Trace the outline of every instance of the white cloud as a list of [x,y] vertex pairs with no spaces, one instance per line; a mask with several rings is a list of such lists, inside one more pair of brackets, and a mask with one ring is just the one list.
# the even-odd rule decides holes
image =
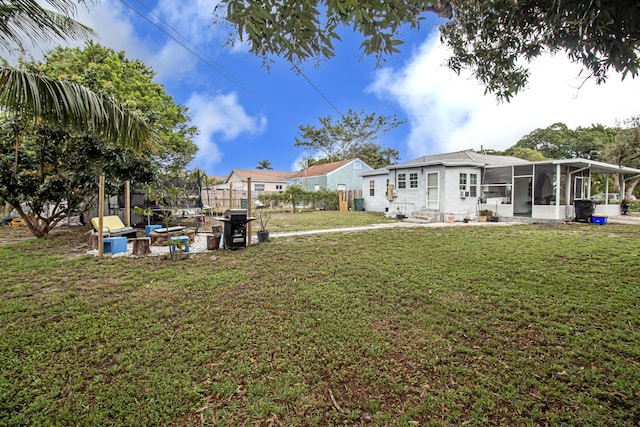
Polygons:
[[194,71],[199,60],[195,54],[202,57],[209,55],[206,51],[213,47],[217,50],[221,42],[213,40],[220,37],[211,25],[214,4],[209,0],[200,0],[193,2],[186,2],[175,0],[160,0],[153,9],[148,8],[140,3],[130,2],[128,7],[118,0],[103,0],[90,5],[90,9],[80,7],[78,20],[92,28],[98,35],[97,41],[103,45],[110,47],[117,51],[125,51],[129,59],[140,58],[156,72],[158,79],[162,81],[173,80],[178,81]]
[[180,34],[186,37],[194,44],[210,41],[217,35],[211,24],[213,20],[213,11],[217,3],[210,0],[199,0],[186,2],[183,0],[159,0],[155,12],[158,15],[173,28],[177,30]]
[[138,57],[144,57],[146,50],[143,43],[135,34],[135,29],[131,22],[131,13],[130,9],[125,8],[121,2],[113,0],[104,0],[94,4],[90,3],[88,5],[89,9],[82,7],[78,8],[79,13],[77,19],[84,24],[92,28],[97,35],[96,41],[104,46],[110,47],[117,51],[126,51],[129,58]]
[[492,94],[484,95],[484,87],[470,76],[458,76],[443,64],[450,53],[439,42],[437,34],[433,34],[417,51],[404,68],[397,70],[387,68],[379,72],[369,90],[382,98],[389,98],[400,105],[407,115],[411,129],[407,142],[410,159],[423,155],[481,147],[502,150],[514,145],[521,137],[538,128],[546,127],[556,122],[565,122],[569,127],[586,126],[596,123],[612,125],[639,112],[632,94],[640,93],[640,79],[620,81],[619,75],[612,75],[606,84],[598,86],[594,81],[588,81],[578,90],[583,81],[579,76],[582,68],[568,61],[564,55],[542,57],[530,64],[531,74],[528,88],[513,98],[510,103],[498,103]]
[[219,142],[230,141],[245,133],[254,134],[259,134],[265,131],[267,123],[265,116],[257,116],[253,117],[247,114],[243,107],[239,105],[237,95],[233,94],[208,96],[204,94],[193,94],[187,103],[194,124],[199,128],[200,134],[196,137],[195,141],[199,148],[195,161],[204,165],[203,169],[210,168],[222,160],[222,153],[219,147]]
[[[140,56],[143,44],[136,38],[134,29],[123,7],[121,2],[113,0],[102,0],[104,1],[83,5],[79,5],[76,10],[78,14],[73,18],[92,29],[95,34],[94,38],[99,43],[105,46],[111,47],[117,51],[126,50],[129,56],[136,55]],[[85,45],[86,40],[70,40],[66,42],[61,39],[55,38],[48,43],[39,43],[36,47],[26,42],[27,55],[32,57],[36,60],[41,60],[46,52],[60,45],[74,47]],[[13,54],[2,51],[1,56],[9,59],[12,63],[17,57]],[[44,8],[50,8],[48,4]]]

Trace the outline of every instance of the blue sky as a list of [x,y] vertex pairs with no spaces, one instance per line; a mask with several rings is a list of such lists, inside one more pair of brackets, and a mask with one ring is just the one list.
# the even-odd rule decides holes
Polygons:
[[[79,11],[78,19],[93,28],[99,36],[96,41],[117,51],[125,51],[128,58],[140,58],[157,73],[156,81],[162,83],[175,101],[188,107],[193,124],[201,130],[196,142],[200,149],[191,167],[199,167],[209,175],[226,176],[232,168],[252,169],[263,159],[269,160],[276,171],[297,171],[299,159],[308,154],[294,144],[299,125],[316,124],[319,117],[336,116],[350,108],[387,115],[395,114],[408,123],[377,142],[399,150],[402,162],[423,155],[481,147],[502,150],[512,145],[529,132],[559,122],[575,127],[599,123],[610,125],[640,113],[636,100],[640,90],[640,79],[622,81],[614,74],[606,85],[598,86],[579,77],[580,68],[568,62],[563,55],[543,57],[533,63],[530,87],[508,104],[500,104],[468,75],[457,76],[442,65],[449,52],[439,44],[433,17],[418,31],[406,30],[401,54],[388,57],[382,68],[376,68],[373,57],[360,58],[360,36],[347,29],[342,31],[343,42],[336,45],[336,57],[316,68],[308,64],[303,71],[312,84],[294,72],[284,60],[278,58],[269,72],[263,67],[261,59],[249,54],[247,45],[224,46],[228,28],[212,25],[215,1],[154,0],[102,0]],[[206,64],[162,31],[173,33],[175,38],[206,59]],[[179,32],[174,34],[167,24]]]

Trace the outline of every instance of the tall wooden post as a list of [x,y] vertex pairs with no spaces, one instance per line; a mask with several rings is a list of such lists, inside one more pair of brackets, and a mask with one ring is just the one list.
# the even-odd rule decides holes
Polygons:
[[104,211],[104,194],[105,178],[102,174],[99,179],[99,185],[98,208],[98,256],[103,258],[103,233]]
[[125,201],[125,224],[128,228],[131,224],[130,217],[130,181],[126,180],[124,185]]
[[[251,191],[251,177],[248,177],[247,182],[248,187],[247,194],[247,217],[251,217],[252,210],[251,209],[251,202],[252,198]],[[247,247],[251,245],[252,222],[248,222],[247,225]]]
[[229,209],[233,209],[233,184],[231,181],[229,184],[229,192],[230,198],[229,205]]

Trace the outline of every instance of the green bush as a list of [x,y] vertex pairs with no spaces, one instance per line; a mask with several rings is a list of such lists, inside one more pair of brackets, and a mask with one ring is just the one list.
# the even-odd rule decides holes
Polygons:
[[284,193],[270,194],[261,194],[258,198],[263,204],[274,208],[281,206],[291,206],[293,210],[300,207],[312,209],[333,210],[338,210],[339,204],[339,196],[338,191],[334,190],[323,189],[316,191],[310,191],[304,190],[299,186],[289,186]]

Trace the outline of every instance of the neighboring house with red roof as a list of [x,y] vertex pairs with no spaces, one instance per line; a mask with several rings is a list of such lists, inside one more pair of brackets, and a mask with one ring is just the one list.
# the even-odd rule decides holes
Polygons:
[[287,180],[287,185],[299,185],[304,190],[311,191],[323,189],[336,190],[362,190],[362,178],[360,174],[374,170],[369,165],[357,158],[316,165],[294,173]]

